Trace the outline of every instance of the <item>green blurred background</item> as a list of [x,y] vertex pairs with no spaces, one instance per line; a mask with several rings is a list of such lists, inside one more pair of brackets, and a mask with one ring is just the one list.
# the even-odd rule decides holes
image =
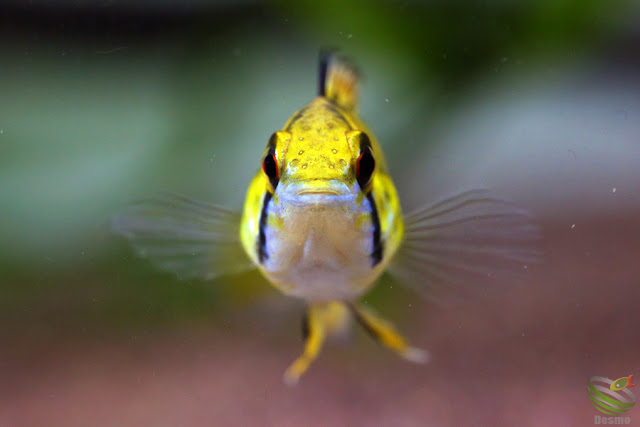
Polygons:
[[[34,342],[81,342],[135,336],[161,337],[169,331],[224,330],[230,336],[247,330],[229,329],[228,317],[240,311],[256,324],[283,316],[271,333],[295,349],[301,304],[280,297],[255,273],[207,282],[180,282],[137,258],[124,242],[109,235],[106,224],[110,215],[134,199],[165,190],[239,209],[267,139],[294,111],[315,97],[318,50],[333,46],[354,60],[363,72],[361,115],[381,141],[406,209],[458,190],[488,185],[534,212],[544,224],[576,224],[575,218],[625,218],[639,212],[640,100],[640,8],[637,2],[585,0],[492,1],[282,1],[278,2],[224,1],[12,1],[0,5],[0,204],[0,336],[19,357],[39,351]],[[417,297],[384,281],[368,298],[404,325],[428,303],[406,304]],[[8,361],[5,369],[17,375]]]

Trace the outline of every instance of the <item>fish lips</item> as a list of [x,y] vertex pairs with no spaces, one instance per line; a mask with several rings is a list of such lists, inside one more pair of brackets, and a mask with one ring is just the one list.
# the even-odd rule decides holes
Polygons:
[[334,180],[316,180],[312,181],[293,182],[283,186],[279,185],[276,192],[279,203],[290,207],[307,208],[312,207],[317,209],[342,207],[355,205],[356,197],[351,187],[342,181]]

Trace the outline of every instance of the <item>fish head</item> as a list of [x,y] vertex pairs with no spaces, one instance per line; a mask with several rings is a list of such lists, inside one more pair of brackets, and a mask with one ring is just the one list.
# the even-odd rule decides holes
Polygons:
[[273,133],[263,157],[263,171],[268,179],[269,188],[279,202],[300,206],[305,205],[321,205],[350,204],[363,199],[362,194],[370,189],[375,169],[375,160],[370,140],[365,132],[357,129],[342,115],[338,109],[325,99],[319,98],[293,116],[283,130]]

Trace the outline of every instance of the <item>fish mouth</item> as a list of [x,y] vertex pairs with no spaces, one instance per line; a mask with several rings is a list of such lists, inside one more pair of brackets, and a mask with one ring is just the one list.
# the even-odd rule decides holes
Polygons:
[[349,186],[341,181],[333,180],[313,180],[315,181],[294,182],[282,187],[277,187],[277,194],[281,202],[294,206],[324,205],[322,206],[341,205],[355,202],[355,196]]
[[303,190],[296,194],[299,196],[312,194],[319,195],[340,195],[339,191],[327,189],[325,190]]

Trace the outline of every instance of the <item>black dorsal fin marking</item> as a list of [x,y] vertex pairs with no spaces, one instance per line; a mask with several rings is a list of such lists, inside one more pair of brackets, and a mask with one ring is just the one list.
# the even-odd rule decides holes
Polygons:
[[330,62],[330,58],[334,55],[334,51],[330,49],[324,49],[320,51],[319,60],[319,64],[318,85],[319,83],[318,92],[318,96],[326,96],[326,84],[328,67]]
[[322,50],[320,53],[319,70],[319,79],[318,94],[332,102],[339,107],[349,111],[354,111],[357,109],[360,74],[356,67],[347,59],[336,54],[334,50]]

